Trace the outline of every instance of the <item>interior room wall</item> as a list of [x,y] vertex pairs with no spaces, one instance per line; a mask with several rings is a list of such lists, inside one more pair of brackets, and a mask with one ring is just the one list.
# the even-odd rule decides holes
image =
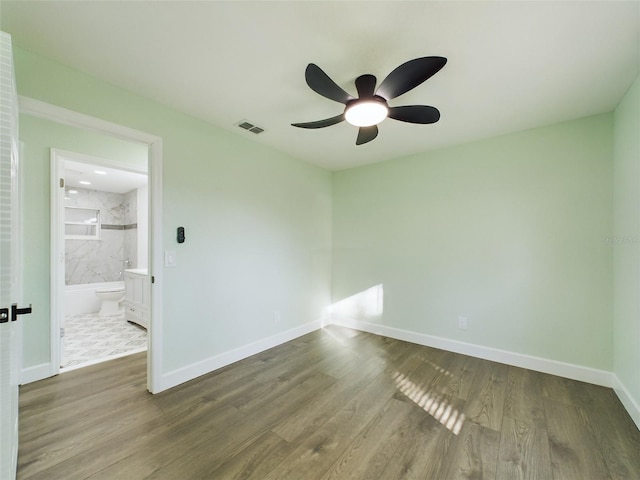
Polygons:
[[[612,231],[612,114],[605,114],[476,142],[401,159],[334,173],[333,191],[333,316],[340,322],[356,321],[401,330],[610,372],[613,364],[612,339],[612,247],[607,241]],[[467,331],[457,328],[460,317],[467,323]]]
[[619,382],[617,390],[640,428],[640,304],[639,300],[640,284],[640,187],[640,76],[618,105],[614,115],[614,234],[612,241],[614,252],[614,372]]
[[[163,137],[163,248],[176,251],[177,266],[157,273],[163,275],[163,375],[204,364],[216,356],[278,334],[319,321],[330,298],[331,224],[331,174],[243,137],[247,132],[231,133],[16,47],[15,52],[16,74],[19,94]],[[42,261],[31,265],[25,280],[25,297],[39,310],[48,306],[48,283],[36,279],[49,278],[48,200],[48,164],[39,156],[32,167],[39,172],[28,175],[27,196],[36,190],[47,192],[28,201],[29,243],[23,251],[38,251]],[[28,363],[43,357],[34,351],[38,346],[26,335],[25,356]],[[186,229],[186,243],[176,244],[176,229],[179,225]],[[31,328],[38,329],[37,338],[45,336],[48,323],[44,320]],[[21,134],[33,135],[21,123]]]

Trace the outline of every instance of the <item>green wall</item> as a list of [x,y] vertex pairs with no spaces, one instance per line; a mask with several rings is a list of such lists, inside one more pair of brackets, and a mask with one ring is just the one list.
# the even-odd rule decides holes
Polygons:
[[51,183],[50,162],[50,148],[56,148],[117,161],[147,168],[147,147],[140,144],[127,142],[114,138],[40,119],[27,115],[21,115],[19,121],[19,133],[22,144],[21,168],[23,173],[21,177],[23,218],[23,247],[22,256],[24,301],[34,305],[33,314],[23,323],[25,344],[23,351],[23,366],[28,367],[48,363],[50,359],[50,318],[49,297],[50,281],[49,276],[50,254],[50,187]]
[[[344,313],[348,317],[424,334],[610,371],[612,367],[612,247],[605,242],[612,232],[612,114],[605,114],[355,169],[334,173],[333,196],[333,302],[339,302],[380,284],[384,293],[381,315],[368,316],[359,310]],[[468,318],[468,331],[457,329],[458,316]]]
[[[166,107],[19,48],[14,48],[17,83],[19,94],[162,137],[163,141],[163,248],[177,251],[177,267],[153,273],[163,276],[163,374],[210,359],[219,354],[320,319],[330,297],[331,216],[331,177],[330,173]],[[48,277],[49,226],[48,167],[41,165],[33,171],[26,170],[25,196],[31,196],[25,227],[30,232],[26,253],[37,252],[38,260],[32,262],[25,280],[25,301],[34,303],[34,310],[45,312],[48,306]],[[43,340],[49,322],[43,317],[25,337],[25,368],[36,365],[46,358]],[[185,226],[187,241],[179,246],[175,239],[175,228]],[[29,124],[20,125],[23,138],[31,137]]]
[[640,403],[640,221],[640,76],[635,82],[617,107],[614,117],[614,186],[615,190],[614,209],[615,242],[614,251],[614,283],[615,287],[614,306],[614,372],[635,403],[638,410]]

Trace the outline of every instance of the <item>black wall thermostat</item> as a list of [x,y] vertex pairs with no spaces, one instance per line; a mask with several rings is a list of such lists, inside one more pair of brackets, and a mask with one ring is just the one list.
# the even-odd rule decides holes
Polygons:
[[178,227],[177,230],[177,242],[180,243],[184,243],[185,241],[185,231],[184,227]]

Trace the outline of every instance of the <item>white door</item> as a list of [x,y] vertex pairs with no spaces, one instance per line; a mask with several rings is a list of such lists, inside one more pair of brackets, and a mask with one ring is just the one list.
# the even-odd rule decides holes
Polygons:
[[10,321],[17,309],[11,305],[16,299],[18,291],[16,283],[18,262],[16,253],[17,199],[17,179],[18,145],[17,125],[18,119],[17,102],[10,35],[0,31],[0,479],[15,479],[16,472],[18,441],[18,397],[20,346],[17,321]]

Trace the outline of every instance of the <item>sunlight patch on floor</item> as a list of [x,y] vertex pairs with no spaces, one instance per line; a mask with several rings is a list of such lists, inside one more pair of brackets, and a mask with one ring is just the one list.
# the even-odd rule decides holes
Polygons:
[[339,344],[343,346],[347,346],[347,340],[348,340],[358,335],[358,332],[350,329],[345,328],[341,328],[337,329],[328,327],[330,328],[325,328],[322,330],[326,333]]
[[452,406],[446,399],[431,392],[427,391],[422,387],[409,380],[405,375],[396,372],[394,379],[397,387],[402,393],[453,433],[457,436],[460,432],[465,420],[465,415]]

